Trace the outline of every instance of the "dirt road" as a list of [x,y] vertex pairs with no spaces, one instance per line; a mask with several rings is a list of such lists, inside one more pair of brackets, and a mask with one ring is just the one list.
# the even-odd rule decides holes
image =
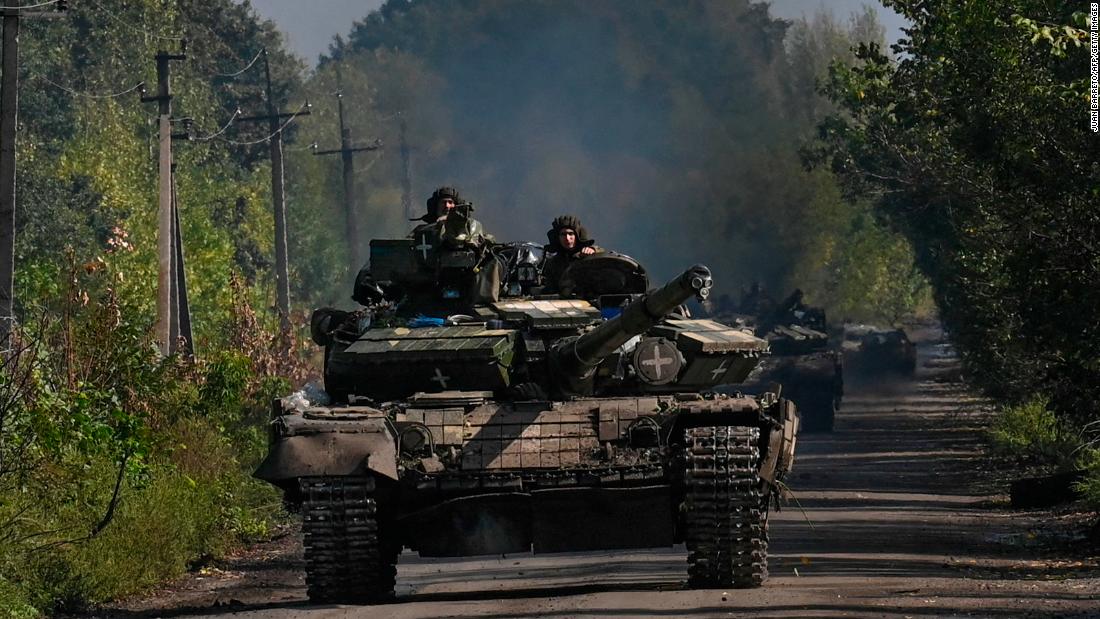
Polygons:
[[309,606],[305,601],[300,540],[295,533],[181,581],[151,597],[99,612],[97,616],[286,618],[389,617],[401,619],[447,617],[801,617],[1100,617],[1100,575],[1095,561],[1049,549],[1064,528],[1049,513],[1008,511],[1003,498],[972,490],[990,479],[979,452],[979,431],[988,412],[958,384],[935,380],[951,360],[945,347],[933,340],[922,343],[917,380],[848,389],[834,434],[801,436],[794,475],[788,480],[801,509],[794,502],[772,517],[770,579],[759,590],[685,590],[685,554],[683,549],[428,561],[407,553],[400,558],[396,603],[375,607]]

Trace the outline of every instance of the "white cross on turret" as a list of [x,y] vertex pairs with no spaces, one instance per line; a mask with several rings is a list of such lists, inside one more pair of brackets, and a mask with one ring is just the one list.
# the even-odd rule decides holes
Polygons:
[[439,367],[434,369],[435,375],[430,380],[434,382],[438,382],[442,390],[446,390],[447,386],[447,382],[452,377],[444,376]]
[[719,367],[711,371],[712,376],[712,380],[716,380],[726,373],[727,369],[728,371],[727,361],[724,360]]
[[674,363],[676,361],[671,357],[666,358],[660,356],[660,346],[655,346],[652,348],[653,352],[653,357],[649,359],[644,359],[641,361],[642,365],[654,367],[655,378],[660,380],[662,372],[662,366]]
[[421,251],[424,259],[427,260],[429,250],[433,249],[433,247],[428,241],[428,235],[421,236],[421,243],[413,248],[420,251]]

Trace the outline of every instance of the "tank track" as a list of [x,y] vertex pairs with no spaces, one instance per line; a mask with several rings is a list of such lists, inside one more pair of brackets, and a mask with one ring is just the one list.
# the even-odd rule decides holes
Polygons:
[[373,479],[368,477],[313,477],[299,479],[302,501],[303,531],[305,554],[307,594],[311,601],[333,603],[354,603],[383,601],[392,598],[396,579],[396,558],[400,549],[384,542],[380,536],[380,520]]
[[745,588],[761,586],[767,575],[767,510],[769,496],[758,473],[760,462],[759,429],[755,427],[712,426],[686,429],[684,440],[684,474],[685,494],[683,519],[688,557],[688,586],[700,588],[722,587]]

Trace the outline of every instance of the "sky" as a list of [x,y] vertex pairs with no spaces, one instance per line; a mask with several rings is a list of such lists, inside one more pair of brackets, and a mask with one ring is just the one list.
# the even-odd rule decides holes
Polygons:
[[350,32],[353,22],[361,19],[381,6],[382,0],[250,0],[259,15],[275,22],[287,37],[290,48],[305,60],[310,67],[315,66],[319,55],[326,52],[330,43],[336,35],[346,35]]
[[[286,35],[291,49],[303,58],[309,66],[315,66],[319,55],[326,52],[330,43],[336,35],[345,35],[350,32],[353,22],[361,19],[381,5],[384,0],[249,0],[260,16],[273,20]],[[887,40],[893,43],[901,34],[900,29],[904,24],[904,20],[891,10],[869,0],[771,0],[771,14],[782,18],[795,19],[804,16],[811,16],[825,6],[840,19],[859,10],[863,4],[872,4],[878,10],[880,21],[886,28]]]

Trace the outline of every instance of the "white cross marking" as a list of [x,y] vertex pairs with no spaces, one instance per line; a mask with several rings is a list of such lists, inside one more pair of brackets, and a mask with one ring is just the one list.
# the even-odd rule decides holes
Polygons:
[[660,356],[660,346],[654,346],[653,349],[654,356],[649,359],[644,359],[641,361],[642,365],[654,366],[655,370],[656,379],[660,379],[662,373],[661,369],[663,365],[675,363],[672,357],[666,358]]
[[434,247],[428,243],[428,235],[421,236],[421,244],[414,247],[414,249],[421,251],[424,259],[426,260],[427,258],[428,251]]
[[452,377],[444,376],[439,368],[435,368],[435,373],[434,377],[429,380],[439,383],[441,389],[445,390],[447,387],[446,383]]
[[720,377],[726,372],[728,368],[726,364],[728,361],[723,361],[717,369],[711,371],[712,376],[712,380],[716,380]]

